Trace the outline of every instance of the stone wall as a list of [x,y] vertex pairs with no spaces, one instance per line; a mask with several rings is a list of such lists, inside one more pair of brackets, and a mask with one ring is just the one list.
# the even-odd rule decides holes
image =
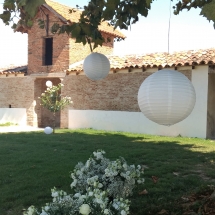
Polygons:
[[[67,34],[55,35],[51,34],[49,30],[47,36],[46,29],[40,29],[37,22],[37,19],[45,19],[44,14],[38,13],[33,26],[32,27],[28,32],[28,74],[44,72],[44,73],[51,72],[60,72],[66,69],[68,69],[69,65],[69,37]],[[45,38],[47,38],[48,37],[53,37],[53,65],[51,66],[45,66],[44,63],[44,50]],[[49,14],[49,27],[51,27],[55,22],[59,23],[60,20],[46,9],[43,9],[45,14]]]
[[[92,81],[84,75],[71,75],[64,78],[63,82],[64,86],[62,94],[70,96],[74,104],[70,106],[71,109],[84,110],[100,110],[115,111],[119,111],[140,112],[137,99],[138,92],[139,88],[142,83],[148,76],[152,74],[149,69],[143,73],[139,68],[139,72],[131,73],[133,72],[110,74],[104,79],[99,81]],[[61,127],[68,127],[68,125],[66,124],[68,116],[67,115],[68,111],[64,110],[61,114]],[[191,79],[191,70],[181,70],[182,73]]]
[[[68,69],[70,64],[83,60],[87,55],[91,53],[89,45],[87,43],[85,46],[81,43],[75,43],[75,40],[66,34],[66,33],[58,35],[58,34],[53,35],[49,30],[47,36],[46,29],[42,29],[38,27],[37,19],[46,19],[44,14],[38,13],[36,18],[34,24],[30,30],[28,30],[28,74],[39,73],[51,73],[62,72],[67,69]],[[53,38],[53,65],[48,66],[44,65],[45,51],[45,38],[49,38],[49,37]],[[95,49],[94,51],[108,55],[108,54],[112,54],[113,50],[113,43],[114,37],[109,35],[105,33],[102,33],[103,37],[107,40],[108,36],[111,40],[110,42],[106,42],[101,46]],[[62,24],[59,18],[58,18],[46,9],[44,7],[44,13],[49,15],[49,29],[50,29],[53,24],[56,23]]]
[[[92,81],[84,75],[71,75],[67,76],[62,80],[59,78],[35,78],[28,76],[22,77],[4,78],[0,78],[0,108],[8,108],[10,104],[12,108],[26,108],[27,112],[27,124],[29,125],[43,127],[51,125],[52,120],[52,116],[49,111],[40,106],[40,101],[38,98],[46,88],[46,81],[51,80],[55,86],[62,81],[64,85],[62,92],[62,95],[70,96],[73,102],[69,107],[57,114],[57,126],[68,127],[68,109],[87,110],[106,110],[119,111],[140,112],[137,100],[137,96],[139,88],[144,79],[157,70],[155,69],[149,69],[143,73],[140,68],[137,72],[131,72],[129,73],[125,71],[122,73],[109,74],[104,80],[96,81]],[[191,78],[191,71],[185,70],[187,71],[181,71],[189,78]]]
[[0,108],[8,108],[10,104],[12,109],[13,108],[26,108],[27,114],[27,124],[32,126],[35,125],[34,116],[34,87],[34,81],[32,78],[28,77],[16,77],[12,78],[6,77],[8,78],[0,78]]

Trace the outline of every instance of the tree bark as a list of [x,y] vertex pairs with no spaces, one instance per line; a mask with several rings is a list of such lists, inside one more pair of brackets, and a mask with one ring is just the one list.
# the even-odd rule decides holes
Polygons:
[[54,111],[53,116],[53,135],[55,133],[56,119],[56,115]]

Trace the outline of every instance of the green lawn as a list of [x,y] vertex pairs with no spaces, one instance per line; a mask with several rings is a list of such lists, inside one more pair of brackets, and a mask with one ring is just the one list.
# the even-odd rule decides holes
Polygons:
[[[116,132],[109,132],[90,130],[56,130],[56,134],[47,135],[42,132],[14,133],[0,133],[0,215],[21,215],[23,209],[28,207],[32,204],[39,207],[51,201],[50,191],[54,186],[65,191],[70,192],[70,185],[72,181],[70,177],[70,173],[79,161],[85,162],[93,152],[98,149],[102,149],[106,151],[106,158],[115,159],[121,156],[125,158],[129,164],[140,164],[145,166],[145,184],[135,190],[132,198],[131,215],[152,215],[157,214],[163,210],[167,211],[171,214],[182,214],[177,202],[181,197],[191,193],[199,191],[208,185],[215,185],[215,142],[211,140],[206,140],[195,138],[185,138],[179,137],[175,138]],[[145,189],[149,192],[145,195],[139,195],[139,192]],[[158,177],[157,183],[153,183],[152,176]]]

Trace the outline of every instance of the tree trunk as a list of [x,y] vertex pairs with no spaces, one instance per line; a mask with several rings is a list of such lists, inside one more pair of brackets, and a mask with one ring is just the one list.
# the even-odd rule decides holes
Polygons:
[[53,135],[55,133],[56,119],[56,115],[54,111],[53,116]]

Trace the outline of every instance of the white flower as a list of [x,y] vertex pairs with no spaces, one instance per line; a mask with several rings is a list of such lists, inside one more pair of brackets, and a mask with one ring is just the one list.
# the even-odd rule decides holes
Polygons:
[[98,188],[102,188],[103,186],[100,182],[98,185]]
[[98,204],[102,204],[104,202],[99,198],[97,198],[96,201]]
[[74,179],[75,179],[75,174],[73,173],[71,173],[71,178]]
[[24,214],[28,215],[33,215],[36,211],[34,206],[30,206],[27,211],[28,212]]
[[78,170],[77,169],[76,175],[81,175],[82,173],[82,171]]
[[70,187],[72,188],[75,187],[77,183],[77,179],[74,179],[75,180],[71,183]]
[[93,152],[93,153],[97,160],[102,159],[103,159],[103,154],[106,152],[102,151],[100,152]]
[[91,192],[93,191],[89,192],[89,196],[93,196],[93,192]]
[[81,195],[79,198],[79,200],[82,200],[86,198],[86,195]]
[[44,208],[47,212],[50,208],[49,206],[45,206]]
[[120,208],[119,207],[118,204],[114,203],[113,204],[112,206],[116,209]]
[[122,210],[121,213],[121,215],[127,215],[126,211],[124,210]]
[[126,176],[126,180],[130,180],[130,176]]
[[103,213],[108,215],[109,214],[109,210],[107,209],[106,209],[103,211],[105,212]]
[[43,209],[42,212],[40,215],[48,215],[48,213],[46,213]]
[[58,197],[58,192],[53,192],[52,195],[53,198]]
[[76,198],[78,198],[82,195],[80,193],[76,193],[74,196]]
[[86,165],[87,168],[89,168],[90,164],[90,160],[87,160]]
[[127,169],[127,164],[123,164],[123,167],[126,171]]
[[79,212],[83,215],[88,215],[91,211],[90,206],[87,204],[82,204],[80,208],[79,207]]

